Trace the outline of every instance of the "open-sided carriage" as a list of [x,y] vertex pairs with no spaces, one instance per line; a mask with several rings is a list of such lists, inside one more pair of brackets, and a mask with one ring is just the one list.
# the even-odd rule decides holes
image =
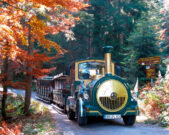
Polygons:
[[67,97],[70,95],[70,89],[67,88],[67,86],[69,83],[69,77],[66,75],[62,73],[55,76],[51,77],[49,77],[49,76],[37,79],[37,96],[40,98],[50,102],[53,103],[57,104],[60,107],[64,107],[66,102]]
[[50,102],[54,101],[53,100],[53,87],[54,89],[53,77],[45,77],[37,79],[37,89],[36,93],[39,98],[46,100]]

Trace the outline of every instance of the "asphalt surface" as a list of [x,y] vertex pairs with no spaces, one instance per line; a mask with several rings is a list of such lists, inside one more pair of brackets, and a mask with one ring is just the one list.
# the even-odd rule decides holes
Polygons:
[[[121,119],[111,120],[106,120],[95,118],[90,118],[87,126],[83,127],[80,127],[76,121],[77,120],[72,121],[68,120],[66,114],[63,113],[62,109],[61,109],[56,106],[52,104],[46,103],[36,98],[36,94],[34,91],[32,94],[32,98],[42,103],[47,107],[48,107],[50,111],[53,115],[53,117],[56,121],[56,127],[58,131],[59,135],[169,135],[169,129],[161,128],[156,125],[149,125],[145,124],[142,122],[136,122],[134,126],[130,127],[128,127],[124,125],[122,120]],[[12,92],[24,95],[24,91],[18,90],[11,90]],[[136,121],[140,121],[142,118],[142,116],[138,116]]]

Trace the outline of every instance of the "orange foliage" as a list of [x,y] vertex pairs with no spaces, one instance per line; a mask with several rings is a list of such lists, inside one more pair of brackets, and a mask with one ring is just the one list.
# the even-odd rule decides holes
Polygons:
[[[29,25],[31,29],[30,33],[31,35],[31,42],[34,42],[35,38],[40,44],[40,45],[46,48],[50,51],[51,47],[56,49],[58,53],[55,58],[67,51],[62,48],[56,43],[45,38],[46,35],[50,33],[53,34],[57,34],[61,31],[67,33],[70,29],[70,28],[74,26],[77,21],[79,21],[79,17],[74,17],[73,13],[77,12],[88,7],[87,0],[4,0],[0,4],[6,4],[6,7],[1,6],[0,9],[0,50],[0,59],[8,58],[14,62],[10,68],[14,71],[18,68],[23,72],[27,74],[31,74],[35,77],[43,76],[43,75],[48,73],[55,69],[54,68],[50,69],[42,69],[41,63],[45,62],[49,62],[52,58],[50,58],[44,54],[38,54],[38,52],[34,52],[32,56],[28,55],[26,51],[22,49],[22,45],[28,45],[28,37],[29,33],[28,26]],[[15,84],[8,81],[3,85],[10,85],[17,88],[19,84],[24,85],[24,84],[20,82]],[[31,61],[28,66],[32,67],[32,73],[28,72],[23,66],[27,64],[28,61]],[[0,81],[2,81],[4,76],[8,74],[0,74]]]
[[[42,45],[49,50],[53,46],[58,52],[62,54],[67,51],[63,49],[56,43],[46,39],[45,35],[49,33],[53,34],[57,34],[60,32],[58,31],[66,32],[73,26],[75,25],[75,22],[79,20],[79,18],[72,15],[72,12],[77,12],[89,6],[90,5],[86,4],[87,0],[49,0],[9,0],[3,0],[3,2],[7,4],[7,8],[0,8],[1,12],[0,15],[0,22],[3,22],[4,26],[2,24],[0,29],[2,32],[2,28],[4,32],[0,33],[0,43],[5,42],[4,39],[9,40],[9,43],[14,43],[12,44],[21,43],[20,39],[22,40],[22,44],[28,44],[27,40],[24,36],[28,34],[28,30],[26,26],[25,28],[25,22],[21,25],[20,21],[21,19],[25,19],[24,21],[31,26],[31,35],[32,37],[31,42],[35,39],[37,39],[40,43]],[[41,15],[47,19],[40,19],[37,17],[37,13]]]
[[[73,26],[74,26],[75,22],[79,20],[79,18],[72,15],[71,12],[77,12],[89,6],[89,5],[83,2],[87,2],[87,0],[34,0],[4,0],[2,1],[7,3],[7,8],[2,8],[0,9],[1,11],[0,22],[2,21],[4,25],[1,26],[0,30],[1,30],[5,31],[0,34],[0,42],[6,42],[2,39],[7,39],[11,42],[16,44],[18,42],[17,38],[21,38],[23,43],[27,44],[27,40],[25,38],[25,34],[29,33],[28,32],[27,28],[24,27],[24,32],[23,29],[23,25],[21,25],[20,20],[21,19],[26,19],[28,24],[31,26],[31,31],[32,41],[34,40],[32,39],[37,39],[40,43],[40,44],[49,49],[51,48],[49,47],[55,47],[57,51],[62,54],[66,51],[60,48],[58,44],[49,40],[45,39],[45,35],[49,33],[56,34],[60,31],[66,32],[69,29]],[[46,18],[47,19],[40,19],[37,17],[37,13],[41,14],[42,16]]]
[[0,134],[3,135],[18,135],[22,132],[21,131],[22,126],[20,125],[16,125],[12,127],[9,128],[7,125],[7,123],[3,121],[2,123],[2,127],[0,127]]

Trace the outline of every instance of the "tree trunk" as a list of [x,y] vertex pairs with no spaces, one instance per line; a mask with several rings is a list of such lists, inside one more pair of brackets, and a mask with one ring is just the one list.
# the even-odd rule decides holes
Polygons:
[[92,32],[90,28],[89,31],[89,44],[88,42],[89,46],[89,50],[88,48],[89,52],[89,57],[92,57],[93,56],[92,49]]
[[5,121],[7,119],[6,112],[5,108],[6,108],[7,93],[7,87],[6,83],[8,79],[7,75],[8,69],[8,56],[6,56],[5,60],[4,58],[3,67],[3,73],[5,74],[2,85],[3,86],[3,90],[2,103],[2,116]]
[[[29,107],[30,107],[31,99],[31,94],[32,80],[32,66],[31,61],[29,58],[27,61],[27,69],[28,71],[26,79],[27,83],[28,83],[26,87],[25,96],[25,102],[24,109],[24,113],[28,113]],[[31,57],[33,54],[33,43],[31,41],[31,26],[28,26],[29,30],[28,37],[28,42],[29,44],[28,49],[28,53]]]

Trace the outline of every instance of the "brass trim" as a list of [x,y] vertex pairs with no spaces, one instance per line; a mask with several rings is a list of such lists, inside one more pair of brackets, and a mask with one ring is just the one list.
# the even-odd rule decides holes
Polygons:
[[112,74],[112,70],[111,57],[111,53],[105,53],[105,73],[108,74]]
[[115,75],[115,65],[112,61],[112,75]]
[[[125,97],[126,95],[125,100],[121,107],[120,107],[116,109],[111,109],[107,108],[101,104],[100,100],[98,96],[98,94],[99,90],[102,85],[99,86],[97,90],[96,96],[97,102],[102,109],[108,112],[116,112],[122,109],[127,103],[128,99],[128,95],[126,87],[119,81],[111,79],[114,81],[119,83],[118,84],[119,86],[117,87],[121,88],[120,91],[122,89],[126,91]],[[119,95],[124,95],[124,93],[123,92],[125,91],[123,91],[118,92],[122,94]],[[104,83],[108,81],[111,81],[109,80],[106,81],[102,83]]]
[[128,110],[123,114],[125,115],[129,112],[136,112],[136,110]]
[[[78,64],[85,62],[92,62],[90,61],[97,62],[101,62],[105,63],[105,60],[102,60],[93,59],[89,60],[84,60],[76,62],[75,63],[75,79],[76,81],[80,81],[80,79],[78,77]],[[115,73],[115,67],[114,69],[115,65],[112,61],[112,68],[111,72],[112,70],[112,75],[116,74]],[[86,85],[88,81],[89,82],[92,80],[90,79],[85,79],[84,81]]]
[[101,116],[103,115],[98,111],[87,111],[85,112],[92,113],[97,113]]

